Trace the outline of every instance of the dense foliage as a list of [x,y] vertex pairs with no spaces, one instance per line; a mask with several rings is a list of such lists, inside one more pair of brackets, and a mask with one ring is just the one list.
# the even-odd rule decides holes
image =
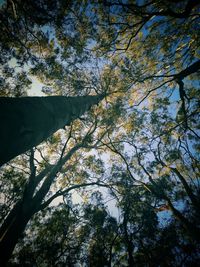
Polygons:
[[[197,266],[200,259],[200,194],[199,142],[200,136],[199,113],[199,103],[200,41],[199,37],[200,23],[200,9],[199,0],[172,0],[66,1],[33,1],[10,0],[1,3],[0,10],[1,89],[0,96],[19,98],[25,96],[39,95],[82,96],[101,94],[107,95],[103,100],[69,125],[58,131],[44,142],[12,160],[0,168],[1,203],[0,254],[2,266],[116,266]],[[0,120],[4,120],[4,115],[0,112]],[[43,92],[38,89],[39,84]]]

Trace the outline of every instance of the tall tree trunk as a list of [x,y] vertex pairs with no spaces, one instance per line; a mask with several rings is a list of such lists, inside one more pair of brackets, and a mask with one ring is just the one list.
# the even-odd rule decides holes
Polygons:
[[67,97],[61,96],[39,97],[28,97],[16,98],[0,97],[0,122],[1,126],[0,137],[0,166],[17,156],[36,146],[46,139],[59,129],[63,128],[65,125],[69,125],[72,121],[78,118],[94,105],[104,98],[104,95],[98,95],[94,96]]
[[186,192],[192,203],[192,204],[198,213],[200,212],[200,202],[198,198],[193,192],[183,175],[179,172],[177,168],[171,167],[171,170],[177,175],[183,186]]
[[127,251],[128,257],[128,265],[129,267],[133,267],[134,265],[133,251],[134,249],[132,241],[132,238],[129,236],[127,226],[127,214],[124,214],[123,226],[124,232],[124,239]]
[[167,200],[168,205],[174,216],[183,226],[186,231],[191,238],[193,240],[199,242],[200,238],[200,230],[195,224],[191,222],[183,215],[182,214],[179,210],[174,207],[171,201],[168,197],[164,198]]
[[27,224],[30,219],[34,214],[35,213],[33,205],[29,203],[24,203],[18,202],[13,213],[12,212],[12,216],[5,221],[1,228],[0,251],[0,266],[5,267],[12,254],[13,251],[19,239],[22,235],[25,229]]

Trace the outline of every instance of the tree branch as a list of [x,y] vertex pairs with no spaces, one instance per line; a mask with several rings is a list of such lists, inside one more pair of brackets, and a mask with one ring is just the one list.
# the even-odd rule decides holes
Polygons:
[[104,184],[97,182],[92,182],[90,183],[84,183],[70,186],[70,187],[62,191],[63,190],[60,190],[57,192],[47,200],[39,206],[38,211],[42,210],[48,206],[54,199],[60,196],[63,196],[67,194],[71,191],[75,189],[76,189],[89,186],[96,185],[103,187],[109,187],[109,185]]

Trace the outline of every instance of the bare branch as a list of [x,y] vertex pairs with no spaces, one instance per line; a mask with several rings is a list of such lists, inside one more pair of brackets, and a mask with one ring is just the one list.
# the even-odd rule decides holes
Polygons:
[[60,190],[58,191],[52,196],[47,200],[44,202],[38,207],[38,211],[41,210],[42,210],[48,206],[54,199],[60,196],[63,196],[67,194],[71,191],[77,189],[90,186],[95,185],[102,187],[106,187],[108,188],[111,186],[109,185],[97,182],[92,182],[90,183],[84,183],[80,184],[72,185],[68,188],[64,190]]

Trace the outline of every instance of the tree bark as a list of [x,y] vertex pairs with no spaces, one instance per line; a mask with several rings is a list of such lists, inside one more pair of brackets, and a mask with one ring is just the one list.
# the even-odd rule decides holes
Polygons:
[[[124,232],[124,239],[127,251],[128,257],[128,265],[129,267],[133,267],[134,265],[133,251],[134,249],[133,244],[131,238],[128,233],[127,224],[128,223],[127,220],[128,215],[129,211],[126,211],[126,214],[124,214],[123,226]],[[129,210],[129,207],[128,208]]]
[[200,67],[200,60],[198,60],[177,74],[174,75],[174,78],[178,80],[182,80],[186,77],[198,71],[199,71]]
[[171,167],[171,170],[177,175],[183,186],[189,198],[197,212],[200,212],[200,203],[197,197],[193,192],[186,180],[183,176],[178,170],[178,169]]
[[29,220],[34,214],[34,207],[30,203],[26,203],[18,202],[16,206],[15,207],[14,212],[12,212],[12,216],[11,216],[6,220],[5,221],[1,228],[0,250],[0,266],[5,267],[7,263],[11,256],[16,244],[23,233]]
[[98,95],[94,96],[89,96],[67,97],[61,96],[39,97],[28,97],[16,98],[0,97],[0,122],[1,126],[0,137],[0,166],[17,156],[40,144],[41,142],[45,140],[55,132],[66,125],[70,125],[72,121],[78,118],[94,105],[104,98],[104,95]]
[[182,215],[180,211],[174,207],[171,201],[168,197],[164,198],[166,199],[167,203],[175,218],[181,223],[188,234],[192,239],[193,240],[199,242],[200,238],[200,229],[194,224],[189,221],[186,217]]

